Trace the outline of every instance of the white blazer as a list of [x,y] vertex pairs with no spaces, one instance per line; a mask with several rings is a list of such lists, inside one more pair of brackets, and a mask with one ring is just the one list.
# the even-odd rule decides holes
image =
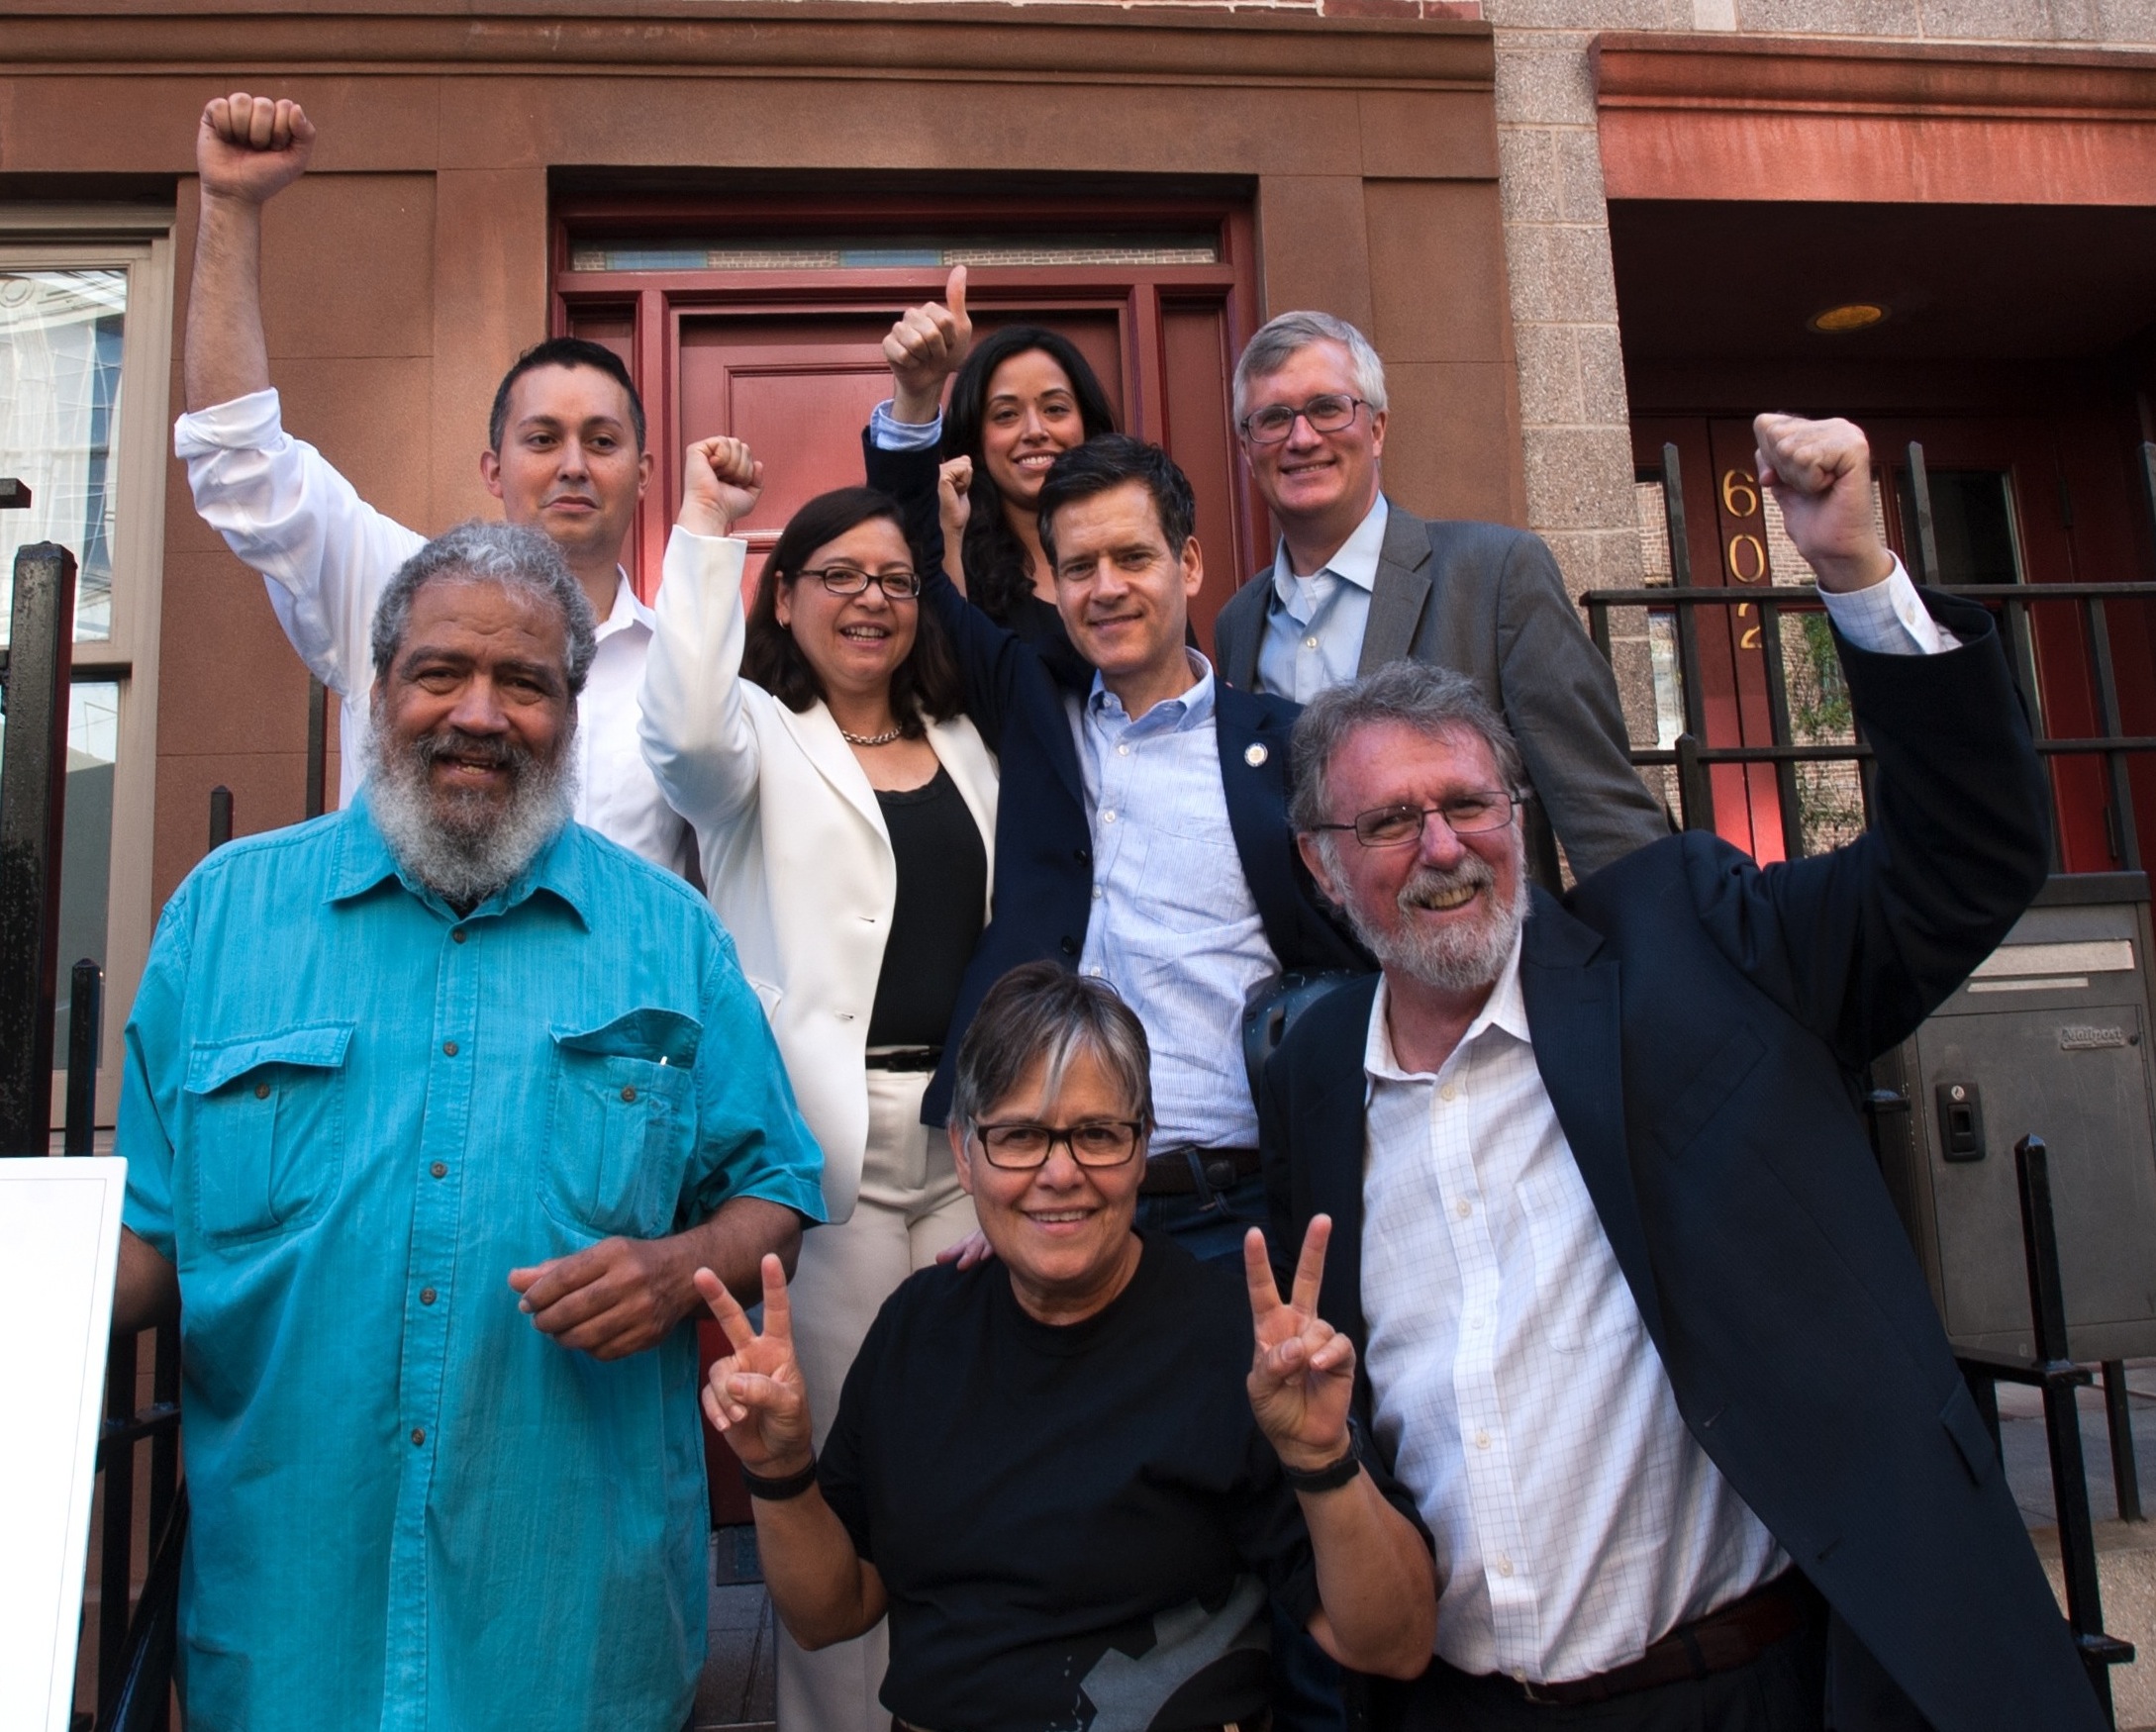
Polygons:
[[[897,894],[896,859],[874,791],[824,703],[797,714],[739,674],[744,641],[743,539],[702,537],[676,528],[669,540],[641,692],[639,731],[644,756],[665,797],[695,828],[712,908],[735,939],[742,969],[761,1000],[806,1121],[824,1150],[824,1201],[833,1223],[850,1216],[858,1190],[867,1136],[866,1036]],[[981,833],[992,891],[998,779],[995,760],[970,722],[961,718],[930,724],[928,740],[956,785]]]

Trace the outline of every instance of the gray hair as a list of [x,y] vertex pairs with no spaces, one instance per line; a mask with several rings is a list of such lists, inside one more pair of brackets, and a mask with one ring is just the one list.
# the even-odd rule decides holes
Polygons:
[[1331,820],[1327,776],[1330,764],[1352,734],[1364,727],[1393,722],[1433,739],[1465,733],[1480,739],[1489,749],[1508,792],[1518,795],[1526,781],[1519,746],[1502,717],[1484,700],[1472,679],[1454,671],[1401,658],[1367,676],[1321,692],[1304,710],[1294,726],[1291,745],[1294,788],[1289,811],[1292,825],[1307,833]]
[[558,546],[541,531],[529,528],[474,520],[461,524],[425,544],[400,567],[376,603],[370,646],[376,678],[386,675],[402,645],[416,596],[431,581],[446,578],[491,582],[508,591],[526,593],[551,607],[562,619],[565,640],[565,673],[571,698],[581,693],[595,652],[594,613]]
[[1351,324],[1322,311],[1302,310],[1283,313],[1265,324],[1249,340],[1237,362],[1233,377],[1233,405],[1237,421],[1244,414],[1251,383],[1280,370],[1297,352],[1325,340],[1341,344],[1347,351],[1355,392],[1375,415],[1388,409],[1384,364],[1365,335]]
[[1055,964],[1043,961],[1021,965],[1004,975],[984,997],[960,1044],[956,1064],[950,1122],[970,1126],[1018,1088],[1035,1064],[1045,1064],[1044,1098],[1055,1100],[1072,1058],[1089,1052],[1107,1071],[1149,1133],[1154,1123],[1148,1039],[1138,1017],[1109,984],[1100,979],[1077,976]]

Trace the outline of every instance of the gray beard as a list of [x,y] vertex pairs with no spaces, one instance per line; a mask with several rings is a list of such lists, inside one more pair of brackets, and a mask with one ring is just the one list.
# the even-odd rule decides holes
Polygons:
[[[540,763],[519,742],[485,740],[456,732],[428,736],[399,749],[385,728],[373,729],[371,770],[365,787],[371,817],[402,868],[456,909],[466,912],[509,885],[571,818],[575,781],[569,747],[573,735],[564,733],[550,762]],[[491,752],[513,773],[509,799],[498,807],[482,794],[440,794],[429,785],[429,770],[436,757],[446,751]]]
[[1473,926],[1431,929],[1411,918],[1422,896],[1464,884],[1494,888],[1495,874],[1485,861],[1471,854],[1449,873],[1422,867],[1404,885],[1396,902],[1404,917],[1400,925],[1380,930],[1351,906],[1346,912],[1357,934],[1387,972],[1396,970],[1430,989],[1461,995],[1491,986],[1503,972],[1531,902],[1531,886],[1522,864],[1516,877],[1516,892],[1509,907],[1492,907],[1487,915]]

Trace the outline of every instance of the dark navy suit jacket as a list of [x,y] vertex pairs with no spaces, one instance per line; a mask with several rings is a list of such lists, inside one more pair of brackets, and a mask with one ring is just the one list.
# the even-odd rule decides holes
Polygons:
[[[1044,958],[1075,968],[1091,916],[1092,853],[1081,763],[1066,697],[1089,689],[1095,671],[1064,644],[1029,645],[969,603],[941,571],[941,535],[933,529],[935,453],[883,451],[868,447],[869,479],[905,504],[923,575],[922,607],[940,625],[962,670],[965,712],[1000,760],[1000,785],[991,921],[964,976],[952,1024],[955,1040],[996,979],[1020,964]],[[1289,739],[1300,706],[1275,697],[1238,692],[1216,682],[1216,721],[1224,795],[1243,871],[1272,949],[1285,970],[1368,970],[1372,964],[1324,906],[1301,861],[1287,818]],[[939,1124],[948,1112],[954,1045],[924,1096],[924,1121]],[[919,515],[924,475],[927,482],[927,527]]]
[[[1653,843],[1582,882],[1562,903],[1537,891],[1523,939],[1521,983],[1536,1062],[1557,1116],[1694,1437],[1831,1605],[1830,1685],[1843,1731],[1911,1725],[1910,1702],[1941,1732],[2011,1727],[2100,1728],[2093,1696],[1878,1170],[1856,1103],[1860,1067],[1911,1032],[2002,938],[2043,879],[2048,859],[2048,794],[1996,637],[1982,609],[1933,596],[1926,603],[1964,647],[1932,658],[1842,652],[1857,710],[1879,760],[1875,827],[1836,853],[1768,868],[1698,831]],[[1363,1052],[1376,982],[1346,986],[1307,1011],[1267,1070],[1260,1117],[1277,1245],[1294,1246],[1317,1211],[1335,1219],[1321,1312],[1364,1346],[1360,1268],[1365,1132]]]

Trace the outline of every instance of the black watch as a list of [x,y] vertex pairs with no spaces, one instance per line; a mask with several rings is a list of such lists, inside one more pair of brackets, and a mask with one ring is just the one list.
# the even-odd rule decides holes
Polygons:
[[1304,1470],[1282,1463],[1283,1475],[1290,1489],[1298,1492],[1316,1493],[1332,1491],[1348,1484],[1362,1471],[1360,1428],[1351,1416],[1348,1422],[1347,1447],[1341,1456],[1331,1463],[1318,1469]]

